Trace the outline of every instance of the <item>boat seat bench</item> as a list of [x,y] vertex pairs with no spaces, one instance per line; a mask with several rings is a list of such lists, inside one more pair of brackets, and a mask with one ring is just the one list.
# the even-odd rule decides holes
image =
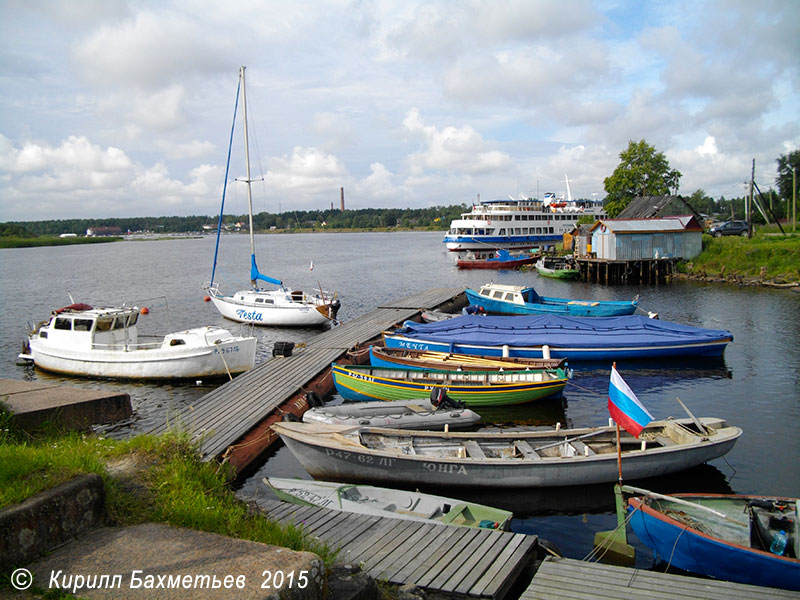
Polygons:
[[535,460],[537,459],[541,459],[541,457],[530,445],[527,441],[523,440],[515,440],[514,444],[517,450],[526,458]]
[[486,456],[482,449],[479,445],[475,440],[466,440],[463,445],[467,452],[468,456],[475,458],[486,458]]
[[579,440],[573,440],[570,444],[575,450],[579,455],[588,456],[595,455],[596,452],[583,442]]

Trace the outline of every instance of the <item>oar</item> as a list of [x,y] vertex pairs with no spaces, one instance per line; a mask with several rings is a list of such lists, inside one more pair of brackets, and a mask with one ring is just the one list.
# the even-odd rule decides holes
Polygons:
[[557,442],[550,443],[545,445],[534,448],[533,450],[537,451],[557,446],[579,440],[598,435],[602,433],[606,433],[610,432],[606,429],[602,429],[570,438],[566,438]]
[[709,431],[700,421],[688,408],[677,396],[676,398],[677,401],[689,416],[693,422],[698,428],[701,433],[707,434],[711,433]]
[[748,528],[748,524],[740,522],[725,514],[703,505],[672,496],[665,495],[636,487],[624,485],[622,491],[633,494],[644,495],[650,497],[669,501],[677,504],[686,505],[706,511],[737,525]]

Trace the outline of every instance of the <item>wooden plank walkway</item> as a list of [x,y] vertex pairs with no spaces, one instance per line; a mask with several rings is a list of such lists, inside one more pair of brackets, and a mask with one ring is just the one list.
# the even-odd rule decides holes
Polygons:
[[275,500],[258,500],[259,507],[272,518],[282,523],[302,524],[304,530],[334,548],[340,548],[338,562],[362,565],[363,570],[374,577],[398,585],[413,584],[429,593],[470,598],[485,598],[503,600],[517,579],[531,564],[538,546],[538,537],[529,535],[357,514],[316,507],[306,507]]
[[799,592],[692,577],[568,559],[548,557],[540,565],[530,585],[522,595],[519,600],[628,600],[633,597],[639,600],[751,600],[756,598],[785,599],[800,599]]
[[204,460],[212,460],[222,455],[243,436],[270,415],[314,377],[320,374],[347,351],[374,338],[383,331],[414,316],[422,309],[435,308],[464,292],[459,288],[436,288],[390,302],[365,315],[322,332],[307,343],[306,347],[289,357],[274,357],[215,389],[149,432],[157,435],[173,427],[187,431],[193,439],[201,441],[201,453]]

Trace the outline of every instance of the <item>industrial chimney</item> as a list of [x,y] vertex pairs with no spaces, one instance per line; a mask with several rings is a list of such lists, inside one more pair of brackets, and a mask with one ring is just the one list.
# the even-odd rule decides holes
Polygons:
[[344,192],[344,188],[342,186],[340,189],[340,197],[341,211],[344,212],[345,210]]

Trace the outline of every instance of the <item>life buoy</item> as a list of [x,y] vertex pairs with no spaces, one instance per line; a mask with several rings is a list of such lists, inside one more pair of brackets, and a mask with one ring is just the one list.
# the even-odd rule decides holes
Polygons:
[[607,231],[607,227],[603,224],[601,224],[600,228],[601,232],[605,233]]

